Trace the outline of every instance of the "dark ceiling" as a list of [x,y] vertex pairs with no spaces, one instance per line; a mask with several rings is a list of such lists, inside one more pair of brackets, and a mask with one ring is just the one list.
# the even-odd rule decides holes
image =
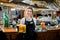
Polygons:
[[[54,2],[54,0],[31,0],[34,1],[43,1],[50,2]],[[22,0],[12,0],[15,2],[20,2],[24,0]],[[0,0],[0,1],[7,2],[10,0]]]
[[43,1],[50,2],[54,2],[54,0],[31,0],[34,1]]
[[[38,4],[32,5],[22,2],[24,0],[14,0],[11,2],[10,3],[19,4],[31,6],[38,8],[47,8],[45,7],[40,7],[36,5]],[[54,0],[31,0],[34,1],[46,1],[47,3],[50,2],[54,2]],[[10,0],[6,0],[4,1],[4,0],[2,2],[5,2],[9,3],[9,1]],[[2,0],[0,0],[0,1],[1,1]]]
[[31,5],[27,3],[25,3],[21,1],[19,1],[13,0],[11,3],[19,4],[22,5],[20,4],[25,5],[31,6],[37,8],[45,8],[48,9],[45,7],[40,7],[36,5],[38,4]]

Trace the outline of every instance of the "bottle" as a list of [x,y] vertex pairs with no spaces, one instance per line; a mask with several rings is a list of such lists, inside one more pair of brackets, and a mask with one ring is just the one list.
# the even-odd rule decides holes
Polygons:
[[42,21],[41,24],[42,29],[46,29],[46,26],[44,21]]
[[9,25],[9,20],[8,16],[6,12],[4,12],[3,15],[4,27],[8,27]]

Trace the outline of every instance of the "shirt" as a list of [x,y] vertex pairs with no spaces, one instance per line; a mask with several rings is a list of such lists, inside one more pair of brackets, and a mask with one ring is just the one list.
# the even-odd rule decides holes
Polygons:
[[[25,24],[25,18],[26,17],[22,18],[20,22],[21,24]],[[32,18],[34,22],[36,28],[36,19],[34,18]]]

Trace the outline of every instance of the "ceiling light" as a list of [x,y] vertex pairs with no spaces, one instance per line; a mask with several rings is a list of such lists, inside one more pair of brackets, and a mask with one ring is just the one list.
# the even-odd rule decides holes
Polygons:
[[14,0],[9,0],[9,2],[12,2]]
[[2,5],[4,3],[1,2],[0,4]]
[[25,3],[27,1],[21,1]]
[[15,9],[16,8],[11,8],[11,11],[14,11]]

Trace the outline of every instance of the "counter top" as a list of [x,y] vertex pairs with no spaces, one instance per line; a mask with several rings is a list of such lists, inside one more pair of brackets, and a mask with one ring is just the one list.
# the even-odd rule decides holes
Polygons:
[[[19,32],[15,29],[10,27],[8,28],[5,27],[3,30],[3,32]],[[59,27],[53,28],[46,29],[48,30],[46,31],[53,30],[60,30],[60,25]],[[38,31],[36,32],[40,32],[42,31]],[[1,29],[1,25],[0,27]]]
[[16,29],[12,28],[5,28],[4,27],[3,32],[17,32]]
[[59,30],[60,28],[60,26],[56,28],[50,28],[47,30]]

